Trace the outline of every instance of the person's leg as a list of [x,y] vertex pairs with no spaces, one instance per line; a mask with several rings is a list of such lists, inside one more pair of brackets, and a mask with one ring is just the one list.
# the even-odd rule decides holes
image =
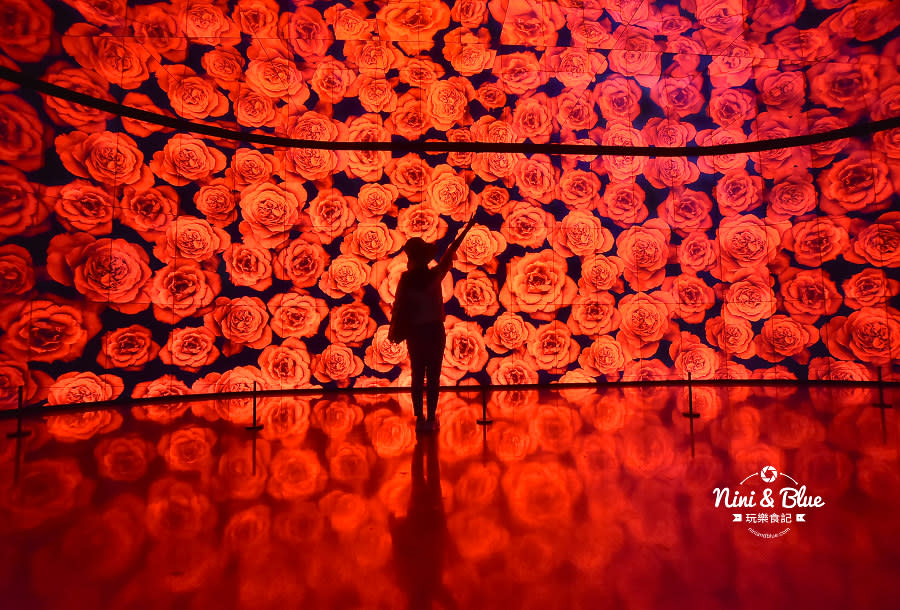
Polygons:
[[427,414],[429,420],[434,420],[438,403],[440,384],[440,377],[445,346],[446,338],[443,325],[437,326],[433,333],[428,333],[431,335],[427,345],[428,350],[426,367],[427,381]]
[[423,352],[425,347],[420,337],[410,337],[407,341],[407,346],[410,359],[411,369],[411,394],[414,413],[417,418],[423,417],[423,399],[426,371],[426,365],[427,361]]

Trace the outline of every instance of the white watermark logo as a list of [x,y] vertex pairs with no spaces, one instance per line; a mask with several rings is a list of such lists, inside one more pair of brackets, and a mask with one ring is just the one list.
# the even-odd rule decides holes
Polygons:
[[[825,503],[821,497],[810,493],[805,485],[801,485],[795,478],[768,465],[744,478],[735,489],[724,487],[714,489],[715,507],[731,509],[734,523],[746,524],[749,532],[761,538],[778,538],[788,533],[791,528],[782,526],[805,522],[810,510],[823,507]],[[740,508],[743,512],[732,512]],[[759,490],[760,483],[765,485]]]

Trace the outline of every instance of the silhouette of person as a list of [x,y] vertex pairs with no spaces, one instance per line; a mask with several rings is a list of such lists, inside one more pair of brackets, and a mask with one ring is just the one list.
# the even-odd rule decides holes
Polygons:
[[424,435],[416,442],[411,467],[411,490],[407,514],[403,519],[391,517],[391,529],[394,557],[400,585],[407,593],[409,610],[431,610],[435,601],[442,608],[454,608],[458,606],[443,582],[443,573],[447,528],[442,498],[437,447],[437,438],[433,435]]
[[[417,432],[438,430],[439,424],[436,415],[443,355],[446,340],[441,282],[449,270],[461,242],[475,221],[474,214],[435,266],[428,268],[436,252],[436,245],[417,238],[409,239],[404,248],[408,258],[407,270],[402,274],[397,287],[389,334],[389,338],[396,343],[406,339],[410,359],[412,376],[412,398]],[[427,379],[427,420],[423,414],[423,397],[426,375]]]

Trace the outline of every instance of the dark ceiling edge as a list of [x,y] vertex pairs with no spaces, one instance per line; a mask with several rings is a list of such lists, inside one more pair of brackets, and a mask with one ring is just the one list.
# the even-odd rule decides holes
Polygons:
[[427,141],[429,140],[378,142],[336,142],[296,139],[249,132],[242,132],[155,113],[98,98],[52,84],[19,71],[0,66],[0,78],[40,93],[123,117],[171,128],[181,132],[189,132],[216,138],[283,148],[303,148],[331,150],[445,153],[450,152],[547,154],[552,155],[607,155],[661,157],[694,157],[737,154],[810,145],[852,137],[864,137],[875,133],[900,127],[900,116],[813,134],[713,146],[678,147],[641,147],[596,145]]

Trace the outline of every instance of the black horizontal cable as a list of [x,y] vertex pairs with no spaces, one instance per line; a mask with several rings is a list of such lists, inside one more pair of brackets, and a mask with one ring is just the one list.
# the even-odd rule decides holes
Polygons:
[[900,116],[812,134],[711,146],[667,147],[635,146],[614,146],[591,144],[553,144],[439,141],[431,140],[376,142],[358,142],[305,140],[254,133],[242,132],[151,112],[101,99],[62,87],[5,67],[0,66],[0,78],[49,96],[123,117],[171,128],[181,132],[194,133],[216,138],[283,148],[304,148],[328,150],[414,152],[443,153],[447,152],[544,154],[551,155],[602,155],[667,157],[728,155],[812,145],[852,137],[863,137],[882,131],[900,128]]

